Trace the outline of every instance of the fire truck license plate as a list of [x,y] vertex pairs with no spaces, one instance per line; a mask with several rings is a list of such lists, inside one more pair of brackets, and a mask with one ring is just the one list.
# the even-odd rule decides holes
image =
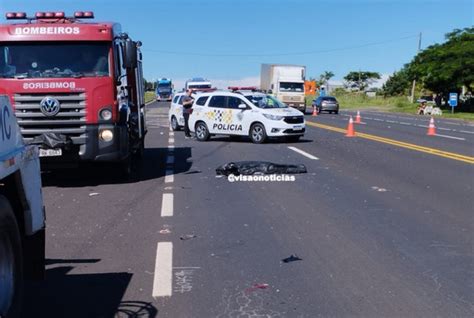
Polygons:
[[61,156],[62,154],[62,149],[40,149],[39,154],[40,157],[44,157]]

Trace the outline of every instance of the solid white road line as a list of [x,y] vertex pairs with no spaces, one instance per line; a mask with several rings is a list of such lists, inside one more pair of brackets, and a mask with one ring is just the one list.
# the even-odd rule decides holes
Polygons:
[[174,206],[174,195],[171,193],[163,193],[162,200],[161,213],[161,217],[169,217],[173,216],[174,210],[173,212]]
[[169,138],[168,141],[169,144],[173,144],[174,142],[174,138]]
[[463,140],[463,141],[467,139],[463,138],[451,136],[438,134],[437,134],[435,136],[446,138],[459,140]]
[[319,158],[312,155],[306,152],[295,147],[289,146],[288,148],[310,159],[315,160],[319,160]]
[[172,242],[159,242],[157,245],[157,251],[156,256],[154,278],[152,295],[154,298],[172,296],[172,268],[173,246]]
[[166,164],[170,165],[174,164],[174,156],[170,154],[171,155],[168,155]]
[[173,170],[166,170],[165,181],[165,183],[173,183],[174,181],[174,174]]

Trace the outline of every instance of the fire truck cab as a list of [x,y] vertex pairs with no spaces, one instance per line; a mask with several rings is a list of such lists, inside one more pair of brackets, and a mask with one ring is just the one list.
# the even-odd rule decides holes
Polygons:
[[132,158],[143,153],[146,129],[141,44],[131,39],[117,23],[83,22],[94,17],[93,12],[77,12],[70,18],[62,12],[37,12],[32,18],[22,12],[11,12],[6,14],[7,20],[14,20],[13,23],[0,24],[0,94],[8,95],[13,106],[25,142],[40,145],[40,154],[43,164],[77,163],[83,161],[119,162],[126,171],[130,171]]

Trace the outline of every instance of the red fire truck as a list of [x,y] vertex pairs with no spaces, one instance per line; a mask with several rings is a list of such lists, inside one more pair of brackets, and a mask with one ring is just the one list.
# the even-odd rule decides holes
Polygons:
[[7,24],[0,24],[0,94],[8,95],[13,106],[23,136],[27,143],[40,144],[40,155],[43,164],[67,164],[88,161],[117,162],[125,172],[130,173],[133,158],[143,154],[146,129],[141,47],[141,42],[132,40],[117,23],[83,22],[94,17],[93,12],[77,12],[72,16],[67,16],[62,12],[38,12],[32,17],[23,12],[11,12],[6,14]]

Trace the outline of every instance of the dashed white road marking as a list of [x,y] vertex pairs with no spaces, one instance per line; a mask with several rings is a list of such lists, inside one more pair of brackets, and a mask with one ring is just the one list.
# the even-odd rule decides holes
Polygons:
[[174,133],[172,130],[169,134],[170,137],[174,137]]
[[434,135],[436,136],[446,138],[458,140],[463,140],[463,141],[467,139],[463,138],[451,136],[439,134]]
[[460,132],[470,134],[474,134],[474,132],[470,131],[460,130]]
[[169,138],[168,141],[169,144],[173,144],[175,140],[173,139],[175,138]]
[[175,164],[174,163],[174,157],[171,153],[170,155],[168,155],[166,164],[169,165]]
[[163,193],[162,200],[161,213],[161,217],[169,217],[173,216],[174,212],[174,195],[171,193]]
[[174,181],[174,174],[173,170],[169,170],[169,169],[164,173],[166,173],[165,178],[165,183],[173,183]]
[[158,242],[157,247],[153,286],[152,296],[155,298],[160,297],[168,297],[172,296],[172,272],[173,246],[172,242]]
[[288,148],[308,158],[314,160],[319,160],[319,158],[312,155],[302,150],[295,147],[289,146]]
[[173,145],[169,145],[168,148],[169,151],[174,151],[175,146]]

